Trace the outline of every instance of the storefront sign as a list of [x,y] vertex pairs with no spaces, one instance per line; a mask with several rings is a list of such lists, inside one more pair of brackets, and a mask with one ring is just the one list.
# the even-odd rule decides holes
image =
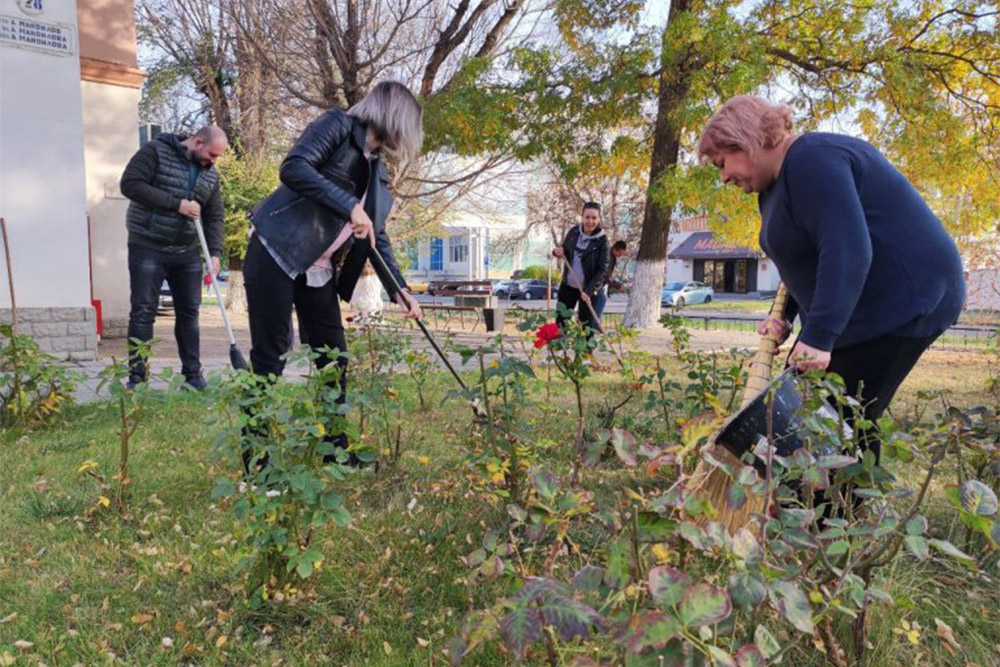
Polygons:
[[73,26],[46,22],[35,19],[4,15],[0,15],[0,45],[36,50],[53,55],[71,56],[75,53],[75,47],[74,36],[75,30]]

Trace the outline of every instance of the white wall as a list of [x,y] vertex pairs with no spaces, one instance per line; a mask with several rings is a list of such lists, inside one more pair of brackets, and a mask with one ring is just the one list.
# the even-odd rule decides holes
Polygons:
[[[48,0],[39,22],[72,24],[74,40],[71,56],[55,55],[0,43],[0,214],[8,224],[18,305],[25,307],[89,307],[90,300],[80,72],[76,35],[76,3]],[[20,18],[27,18],[12,0],[0,0],[0,13]],[[0,307],[10,307],[6,288],[0,291]]]
[[[666,260],[665,277],[665,282],[670,282],[689,281],[693,279],[693,260],[671,259]],[[673,232],[670,236],[670,245],[668,253],[672,252],[690,237],[693,232]]]
[[81,85],[83,104],[83,119],[85,142],[87,209],[90,217],[94,291],[94,298],[101,301],[104,321],[127,320],[129,309],[129,278],[127,264],[127,236],[125,218],[128,202],[120,193],[119,185],[120,177],[127,163],[138,148],[138,106],[141,92],[137,89],[95,82],[83,81]]
[[777,290],[780,280],[780,276],[773,262],[766,257],[758,260],[757,291],[773,291]]

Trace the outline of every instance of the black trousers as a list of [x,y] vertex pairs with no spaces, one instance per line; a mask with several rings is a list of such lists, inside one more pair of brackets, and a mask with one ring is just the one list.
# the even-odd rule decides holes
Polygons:
[[[334,279],[320,287],[307,287],[305,274],[292,279],[280,268],[255,234],[249,243],[243,266],[251,337],[250,361],[253,372],[258,375],[281,375],[286,364],[282,357],[293,345],[291,318],[293,304],[296,311],[303,339],[316,350],[326,347],[340,351],[346,351],[346,339],[341,317],[339,298]],[[347,359],[322,355],[316,361],[318,367],[322,368],[334,361],[341,366],[339,403],[345,402]],[[346,435],[336,435],[330,440],[346,448],[347,444]]]
[[[191,380],[201,375],[199,325],[199,310],[201,306],[203,265],[198,251],[167,252],[134,244],[128,244],[128,259],[130,290],[130,311],[127,335],[129,341],[134,339],[144,342],[152,340],[161,287],[164,280],[168,283],[174,303],[175,319],[174,331],[184,376]],[[141,359],[130,350],[129,363],[131,380],[142,381],[147,380],[147,370]]]
[[[827,371],[839,374],[844,380],[847,394],[856,398],[861,402],[865,418],[874,422],[885,412],[900,386],[922,355],[931,345],[937,337],[913,338],[889,335],[858,344],[833,350]],[[880,448],[877,440],[873,439],[866,444],[879,458]]]
[[[294,305],[304,337],[312,347],[319,349],[326,346],[341,351],[346,351],[346,340],[340,312],[339,298],[334,280],[321,287],[307,287],[305,275],[301,275],[293,280],[280,268],[255,234],[249,243],[243,269],[248,305],[251,340],[250,360],[253,372],[259,375],[282,375],[285,363],[281,357],[289,350],[291,338],[291,312]],[[324,367],[333,360],[322,355],[317,361],[317,365]],[[346,360],[337,361],[346,369]]]
[[[560,284],[557,294],[557,301],[571,311],[578,307],[577,314],[578,320],[583,324],[589,327],[591,332],[600,330],[598,324],[591,313],[591,309],[580,299],[580,290],[569,285],[564,282]],[[556,323],[561,327],[567,319],[557,309]]]

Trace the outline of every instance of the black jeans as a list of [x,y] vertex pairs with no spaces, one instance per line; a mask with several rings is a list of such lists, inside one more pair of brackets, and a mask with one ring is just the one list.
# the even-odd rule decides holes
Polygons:
[[[247,297],[251,342],[250,363],[254,374],[281,376],[286,362],[281,357],[293,346],[291,316],[293,304],[298,318],[302,340],[317,350],[327,347],[346,352],[346,340],[340,312],[339,298],[334,279],[321,287],[307,287],[305,274],[292,279],[280,268],[255,234],[249,243],[243,266],[243,274]],[[346,360],[337,356],[336,362],[341,366],[339,403],[346,401]],[[322,354],[316,361],[318,367],[323,368],[334,360]],[[347,438],[341,434],[329,439],[346,449]]]
[[[198,316],[202,297],[202,285],[203,265],[198,251],[167,252],[134,244],[128,244],[128,260],[130,283],[130,312],[127,336],[129,340],[150,341],[153,337],[153,327],[157,311],[161,286],[165,278],[169,286],[174,301],[175,321],[174,331],[182,366],[181,371],[186,378],[191,379],[201,376],[199,328]],[[141,360],[130,350],[129,362],[131,378],[138,381],[147,379],[147,370]]]
[[[590,336],[595,331],[599,330],[598,324],[591,313],[591,309],[580,299],[580,290],[570,286],[565,283],[561,283],[557,293],[557,301],[571,311],[579,305],[577,316],[579,321],[590,328]],[[558,306],[557,311],[556,323],[561,327],[567,319],[558,312]]]
[[[834,350],[827,370],[841,376],[845,382],[847,394],[856,398],[861,402],[865,418],[874,422],[885,412],[900,386],[922,355],[931,345],[937,337],[913,338],[889,335],[858,344]],[[879,457],[881,448],[876,438],[865,443]]]

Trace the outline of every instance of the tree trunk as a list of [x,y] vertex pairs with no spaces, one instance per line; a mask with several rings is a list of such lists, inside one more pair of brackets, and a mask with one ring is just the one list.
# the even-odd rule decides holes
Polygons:
[[[623,323],[628,327],[641,328],[652,326],[659,320],[661,290],[664,280],[664,272],[671,220],[671,204],[660,200],[652,194],[659,179],[667,174],[678,161],[683,126],[676,118],[676,112],[683,103],[689,87],[689,63],[686,59],[679,62],[668,62],[665,54],[661,59],[657,113],[649,178],[649,186],[635,272]],[[672,0],[662,49],[666,52],[666,33],[682,12],[688,11],[689,0]]]
[[224,300],[225,309],[232,314],[246,314],[248,309],[246,292],[245,287],[242,270],[234,270],[230,269],[229,280],[227,291]]

